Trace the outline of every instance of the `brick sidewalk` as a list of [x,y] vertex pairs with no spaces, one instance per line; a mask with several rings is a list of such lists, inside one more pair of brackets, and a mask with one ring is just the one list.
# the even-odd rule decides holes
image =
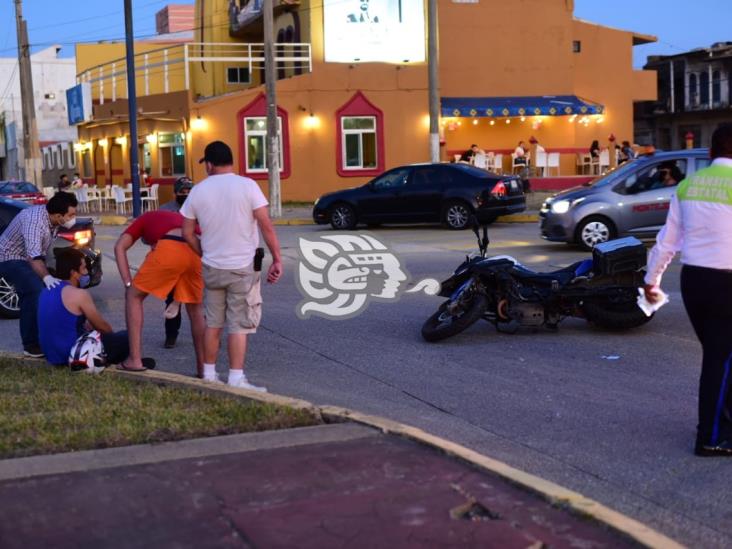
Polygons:
[[[370,429],[349,427],[348,438],[305,443],[301,435],[292,446],[256,449],[68,473],[0,481],[0,505],[3,511],[0,533],[3,547],[265,547],[498,547],[503,548],[582,547],[618,547],[634,545],[597,522],[571,514],[514,485],[422,445]],[[269,433],[239,436],[264,437]]]

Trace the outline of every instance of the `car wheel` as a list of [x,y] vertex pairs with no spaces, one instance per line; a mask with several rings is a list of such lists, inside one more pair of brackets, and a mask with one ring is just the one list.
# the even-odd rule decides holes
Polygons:
[[5,278],[0,277],[0,316],[10,319],[16,319],[20,317],[19,297],[13,285],[8,282]]
[[355,210],[347,204],[336,204],[330,211],[329,217],[332,228],[336,230],[351,230],[355,228],[357,220]]
[[579,225],[576,232],[576,243],[583,249],[588,251],[593,249],[596,245],[606,242],[615,238],[615,229],[612,223],[606,218],[599,216],[585,218]]
[[454,201],[446,204],[443,211],[443,221],[449,229],[456,230],[463,230],[468,226],[469,220],[473,212],[469,205],[462,201]]

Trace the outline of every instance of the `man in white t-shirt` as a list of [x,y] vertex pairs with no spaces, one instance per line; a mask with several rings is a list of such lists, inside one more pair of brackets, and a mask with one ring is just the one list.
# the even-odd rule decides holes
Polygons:
[[[228,347],[230,367],[228,385],[265,392],[265,388],[250,384],[243,372],[247,345],[247,335],[256,332],[261,316],[261,304],[260,279],[261,257],[255,262],[260,230],[273,258],[266,278],[269,283],[276,283],[283,274],[279,242],[267,210],[268,202],[254,180],[234,174],[232,150],[222,141],[214,141],[206,146],[203,157],[198,163],[204,163],[208,177],[193,187],[180,212],[185,218],[182,230],[183,236],[188,243],[202,258],[205,290],[204,297],[206,324],[204,351],[204,380],[219,382],[215,367],[222,329],[226,326],[228,330]],[[195,234],[196,224],[200,226],[201,240]]]

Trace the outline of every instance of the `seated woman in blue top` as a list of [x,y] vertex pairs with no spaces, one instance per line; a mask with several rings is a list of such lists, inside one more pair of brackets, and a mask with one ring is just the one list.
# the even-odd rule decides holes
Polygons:
[[114,332],[109,324],[98,311],[91,295],[85,288],[89,283],[89,276],[84,255],[78,249],[68,248],[58,255],[56,263],[56,277],[62,280],[60,284],[50,289],[45,289],[40,293],[38,309],[38,321],[40,345],[48,361],[55,365],[67,365],[70,351],[79,336],[88,330],[97,330],[100,334],[109,364],[121,363],[128,355],[128,339],[126,331]]

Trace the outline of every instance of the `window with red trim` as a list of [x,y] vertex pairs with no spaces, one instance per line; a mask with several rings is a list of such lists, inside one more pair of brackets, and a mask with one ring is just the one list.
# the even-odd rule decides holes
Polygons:
[[[237,113],[239,154],[239,172],[244,175],[256,180],[267,178],[268,174],[266,167],[266,104],[265,95],[262,93]],[[281,178],[289,178],[291,171],[288,120],[288,112],[278,106],[278,126],[280,170]]]
[[361,92],[357,92],[351,99],[336,112],[337,148],[337,174],[346,177],[351,177],[378,175],[384,171],[385,162],[384,149],[383,112],[371,103]]

